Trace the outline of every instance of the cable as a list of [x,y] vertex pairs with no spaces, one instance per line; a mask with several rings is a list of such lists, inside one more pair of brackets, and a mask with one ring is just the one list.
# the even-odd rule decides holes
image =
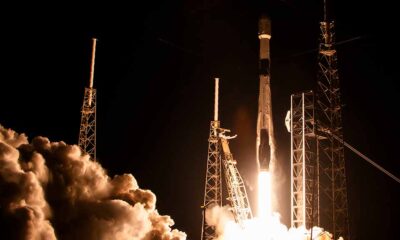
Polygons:
[[344,145],[355,153],[362,158],[381,171],[391,178],[399,183],[400,183],[400,179],[395,176],[373,161],[369,158],[363,154],[346,142],[341,139],[337,136],[331,133],[330,133],[335,139],[344,143]]

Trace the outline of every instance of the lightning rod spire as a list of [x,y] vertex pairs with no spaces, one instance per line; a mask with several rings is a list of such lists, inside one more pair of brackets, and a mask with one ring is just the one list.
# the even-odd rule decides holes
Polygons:
[[92,44],[93,42],[92,49],[92,55],[91,62],[90,79],[90,83],[89,87],[92,88],[93,88],[94,74],[95,61],[96,45],[97,40],[96,38],[92,38]]
[[214,107],[214,121],[218,121],[218,109],[219,87],[219,78],[215,78],[215,90]]

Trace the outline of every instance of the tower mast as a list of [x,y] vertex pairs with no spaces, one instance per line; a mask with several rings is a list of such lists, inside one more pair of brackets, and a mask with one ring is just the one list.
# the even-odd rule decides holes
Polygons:
[[321,34],[318,56],[318,84],[315,95],[311,92],[292,95],[291,102],[291,153],[291,217],[292,227],[305,226],[309,228],[317,225],[332,233],[335,240],[341,237],[345,239],[350,239],[346,180],[342,124],[340,88],[337,64],[337,53],[335,47],[335,41],[334,22],[329,18],[326,0],[324,0],[324,11],[323,20],[320,24]]
[[93,45],[92,46],[91,67],[89,86],[85,88],[83,105],[81,111],[81,120],[78,144],[82,151],[90,155],[91,159],[96,159],[96,90],[93,86],[94,80],[94,71],[95,59],[96,43],[97,39],[93,38],[92,41]]
[[220,122],[218,119],[218,101],[219,79],[215,77],[215,84],[214,107],[214,120],[210,124],[210,130],[208,142],[208,150],[207,165],[205,185],[204,196],[203,210],[202,231],[201,240],[209,240],[217,238],[215,227],[208,225],[206,221],[206,209],[211,208],[216,205],[222,206],[222,187],[221,164],[221,158],[219,146],[219,140],[218,131],[220,127]]
[[[332,233],[335,240],[341,236],[345,239],[350,239],[348,212],[346,177],[344,151],[344,141],[339,139],[343,139],[342,120],[342,110],[340,90],[340,84],[337,65],[337,53],[335,47],[335,39],[334,22],[329,18],[326,0],[324,0],[324,20],[320,22],[321,36],[319,47],[318,62],[319,69],[318,76],[318,86],[316,98],[317,102],[316,107],[316,128],[318,132],[317,143],[317,161],[319,165],[319,170],[320,214],[321,226]],[[338,139],[333,137],[338,135]]]

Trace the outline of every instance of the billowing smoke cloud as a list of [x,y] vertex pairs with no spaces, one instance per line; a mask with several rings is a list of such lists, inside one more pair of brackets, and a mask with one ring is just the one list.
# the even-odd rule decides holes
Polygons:
[[45,137],[36,137],[29,143],[26,136],[0,126],[0,221],[6,232],[2,233],[2,239],[8,239],[49,240],[56,239],[137,240],[186,240],[186,233],[171,228],[175,222],[168,216],[159,214],[156,208],[156,196],[149,190],[140,189],[135,178],[130,174],[118,175],[110,178],[100,164],[89,159],[88,155],[82,154],[78,146],[74,145],[69,145],[63,142],[51,142]]

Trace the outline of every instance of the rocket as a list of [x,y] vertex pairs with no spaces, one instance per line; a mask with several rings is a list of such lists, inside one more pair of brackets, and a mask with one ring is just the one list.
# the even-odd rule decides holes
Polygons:
[[257,122],[256,156],[259,166],[259,170],[269,171],[270,165],[275,159],[275,150],[272,119],[271,93],[270,84],[270,49],[271,27],[271,21],[265,16],[261,16],[259,20],[259,30],[258,35],[260,43],[259,64],[259,78],[260,82],[259,89],[258,115]]

